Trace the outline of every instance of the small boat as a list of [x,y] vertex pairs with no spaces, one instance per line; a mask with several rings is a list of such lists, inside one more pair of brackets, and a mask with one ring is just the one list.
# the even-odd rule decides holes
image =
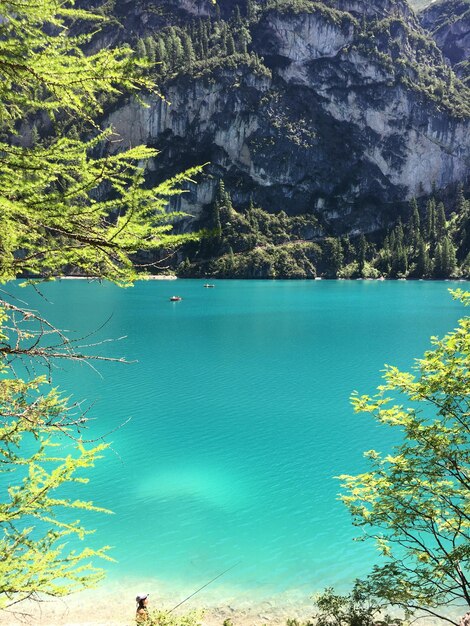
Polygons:
[[204,287],[207,288],[213,288],[216,286],[213,284],[209,284],[208,283],[204,284]]
[[169,300],[173,302],[180,301],[182,300],[182,297],[178,296],[171,296]]

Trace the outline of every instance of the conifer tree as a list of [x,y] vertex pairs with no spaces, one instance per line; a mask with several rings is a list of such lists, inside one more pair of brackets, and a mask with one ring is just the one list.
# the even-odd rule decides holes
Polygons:
[[[146,77],[148,63],[135,58],[132,48],[104,49],[86,56],[81,47],[91,39],[85,35],[72,36],[74,22],[87,21],[91,32],[105,18],[74,9],[71,1],[0,0],[0,155],[0,282],[4,283],[23,275],[53,279],[71,266],[86,275],[129,285],[138,277],[131,260],[137,250],[153,250],[163,245],[170,247],[182,239],[169,234],[168,201],[191,176],[191,170],[155,187],[143,187],[144,175],[142,164],[157,153],[143,146],[116,153],[110,149],[111,129],[100,130],[96,117],[102,112],[104,99],[144,88],[155,92],[155,85]],[[15,373],[14,360],[20,358],[28,365],[38,359],[47,366],[54,359],[70,358],[82,362],[87,356],[73,349],[75,344],[39,315],[7,300],[5,294],[0,306],[0,473],[9,486],[0,504],[0,608],[43,593],[59,596],[97,581],[102,574],[93,561],[106,551],[86,548],[68,552],[65,543],[73,536],[84,539],[88,532],[69,514],[95,508],[89,502],[57,496],[57,488],[86,481],[81,472],[92,466],[105,449],[103,445],[84,445],[76,429],[84,424],[87,417],[77,414],[46,377],[23,380]],[[27,121],[29,116],[48,117],[58,129],[79,123],[91,131],[86,141],[64,134],[48,135],[46,141],[20,147],[14,140],[19,121]],[[61,448],[61,436],[68,435],[68,450]],[[103,200],[101,191],[106,186],[111,196]]]
[[227,26],[226,22],[220,22],[220,28],[218,29],[219,51],[220,56],[227,56]]
[[343,264],[344,259],[343,250],[340,242],[337,238],[329,237],[325,239],[323,256],[324,258],[324,262],[327,266],[333,277],[336,277]]
[[183,66],[186,69],[191,69],[195,61],[195,54],[192,42],[190,37],[188,33],[184,32],[182,35],[183,59],[184,57]]
[[234,15],[233,19],[234,27],[237,31],[238,30],[242,27],[243,23],[239,6],[237,3],[234,10]]
[[387,276],[391,276],[392,266],[392,256],[390,240],[390,236],[388,234],[384,240],[383,246],[379,256],[378,264],[378,268],[381,272]]
[[401,220],[398,223],[389,236],[391,260],[390,258],[391,268],[391,275],[395,277],[400,276],[405,276],[408,271],[408,258],[405,241],[404,232]]
[[415,278],[428,278],[431,274],[431,269],[432,265],[427,248],[426,244],[423,238],[419,237],[416,259],[416,263]]
[[156,43],[154,38],[150,36],[147,36],[144,40],[147,57],[151,63],[154,63],[156,59]]
[[233,211],[233,207],[231,198],[230,193],[226,191],[224,182],[220,178],[216,195],[216,203],[219,208],[219,210],[223,209],[228,215]]
[[411,215],[409,231],[409,243],[413,250],[416,251],[418,247],[418,243],[421,237],[421,223],[417,201],[414,197],[410,203],[410,207],[412,212]]
[[171,27],[168,32],[167,47],[169,63],[171,69],[174,70],[178,69],[182,66],[185,55],[183,45],[180,36],[174,27]]
[[364,271],[366,259],[367,243],[364,234],[361,234],[358,241],[357,250],[358,269],[360,277],[364,275]]
[[144,40],[140,37],[137,41],[136,48],[136,53],[138,58],[141,59],[145,59],[147,58],[147,54],[146,47]]
[[470,201],[465,198],[463,191],[463,187],[460,185],[457,192],[456,205],[456,209],[457,217],[456,222],[458,226],[458,232],[460,233],[459,240],[459,248],[458,255],[460,260],[465,259],[470,252]]
[[445,209],[444,205],[441,201],[436,207],[435,220],[435,224],[436,238],[438,241],[443,239],[446,234],[446,224]]
[[436,245],[436,249],[434,261],[434,276],[437,278],[446,278],[451,277],[454,273],[457,265],[455,248],[451,240],[447,235]]
[[228,32],[227,37],[227,55],[230,56],[234,55],[236,52],[235,40],[231,32]]
[[457,214],[463,214],[469,212],[469,201],[465,199],[464,191],[463,190],[463,186],[460,184],[457,191],[456,204],[456,210]]
[[164,39],[160,37],[156,42],[155,55],[155,59],[157,64],[156,68],[159,73],[164,75],[166,73],[167,69],[168,56]]
[[434,244],[436,241],[435,218],[436,219],[435,213],[436,209],[436,204],[434,198],[431,198],[428,202],[426,206],[426,220],[425,233],[426,241],[432,244]]
[[206,59],[209,57],[209,34],[210,30],[208,21],[204,21],[200,20],[200,40],[201,54],[201,58]]

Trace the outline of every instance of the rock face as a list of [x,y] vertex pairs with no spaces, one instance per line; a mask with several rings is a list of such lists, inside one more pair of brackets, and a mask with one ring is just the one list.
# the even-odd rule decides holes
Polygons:
[[470,0],[442,0],[434,3],[419,14],[421,26],[430,32],[449,64],[454,67],[456,73],[465,79],[470,78],[470,72],[464,61],[470,61]]
[[[265,10],[250,26],[252,51],[264,60],[262,69],[244,61],[234,67],[223,63],[200,75],[181,72],[161,85],[165,98],[146,97],[147,109],[132,100],[119,106],[108,117],[127,146],[143,142],[157,147],[161,152],[148,175],[157,179],[191,164],[208,162],[205,179],[183,199],[181,208],[197,215],[214,197],[218,179],[223,178],[236,206],[245,206],[251,201],[267,210],[294,213],[314,212],[334,232],[367,232],[379,228],[399,212],[409,198],[429,193],[434,185],[439,189],[466,180],[470,163],[470,119],[465,112],[440,104],[431,88],[421,86],[419,47],[425,37],[406,1],[387,0],[337,0],[332,8],[315,2],[309,10]],[[215,11],[206,0],[173,0],[182,18]],[[442,82],[451,79],[436,48],[426,54],[427,66]],[[146,12],[142,9],[140,29]]]

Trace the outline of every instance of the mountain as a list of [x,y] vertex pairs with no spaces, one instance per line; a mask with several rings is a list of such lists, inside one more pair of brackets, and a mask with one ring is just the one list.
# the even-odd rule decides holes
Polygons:
[[466,84],[470,84],[470,0],[442,0],[432,4],[419,14],[420,25],[429,32],[442,52],[447,63],[453,68],[455,72]]
[[[230,264],[213,271],[228,276],[241,254],[264,253],[272,246],[289,246],[281,265],[288,267],[294,255],[293,274],[312,276],[323,267],[334,275],[326,256],[357,261],[358,275],[364,275],[364,265],[384,243],[384,234],[401,219],[408,220],[411,200],[417,198],[422,221],[429,221],[420,251],[430,256],[430,268],[437,267],[437,232],[449,234],[449,270],[423,270],[415,276],[447,276],[467,258],[470,237],[462,234],[467,217],[450,218],[454,205],[438,211],[453,226],[432,227],[436,207],[424,208],[429,196],[454,197],[459,184],[469,185],[470,143],[470,92],[458,78],[430,34],[438,31],[429,25],[434,5],[420,15],[421,22],[406,0],[218,0],[216,5],[210,0],[114,0],[111,23],[94,43],[95,47],[128,40],[142,59],[150,61],[162,95],[143,94],[143,103],[123,98],[109,104],[107,118],[123,139],[109,149],[144,142],[161,150],[146,172],[149,182],[157,182],[190,165],[206,163],[205,176],[178,200],[178,208],[193,216],[180,227],[187,229],[206,227],[218,234],[212,242],[184,251],[186,271],[207,271],[212,258],[223,258]],[[289,270],[268,269],[274,265],[251,259],[237,275],[285,275]],[[386,262],[373,268],[386,275],[414,275],[406,259],[395,264]],[[401,259],[404,253],[404,232],[399,228],[387,245]],[[336,243],[341,235],[357,238],[353,249],[344,241],[340,252]],[[416,256],[419,241],[409,232]],[[91,0],[82,0],[82,6],[92,6]],[[359,236],[369,234],[365,244]],[[308,255],[302,246],[309,242]],[[461,196],[459,207],[467,206]]]
[[320,3],[309,0],[276,0],[238,5],[222,1],[216,6],[208,0],[173,0],[159,5],[141,0],[132,12],[128,1],[117,0],[115,14],[124,24],[118,34],[133,38],[143,55],[157,56],[157,77],[165,100],[154,96],[144,97],[148,109],[133,101],[118,104],[108,118],[128,145],[143,141],[162,150],[149,175],[156,180],[188,164],[208,162],[207,176],[185,199],[182,208],[197,216],[214,199],[218,181],[222,178],[236,206],[247,207],[251,201],[270,212],[284,210],[287,214],[314,213],[333,232],[367,232],[380,228],[403,211],[409,199],[466,181],[470,159],[470,95],[445,63],[440,50],[422,28],[405,0],[340,0]]

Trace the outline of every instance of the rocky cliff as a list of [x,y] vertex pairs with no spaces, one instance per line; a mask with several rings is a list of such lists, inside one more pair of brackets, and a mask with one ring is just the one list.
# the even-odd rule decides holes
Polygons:
[[[331,233],[368,232],[378,229],[402,211],[410,198],[467,181],[470,161],[470,98],[404,0],[331,0],[322,2],[277,0],[240,5],[236,17],[228,0],[215,5],[207,0],[174,0],[162,3],[157,11],[154,4],[141,0],[131,13],[126,0],[116,2],[116,12],[125,25],[114,37],[152,37],[170,32],[185,44],[184,32],[196,33],[200,23],[208,24],[209,49],[224,20],[235,34],[236,47],[231,51],[169,69],[159,80],[164,98],[145,96],[146,109],[135,101],[121,102],[108,117],[126,145],[142,142],[159,147],[161,154],[152,165],[148,176],[157,179],[190,164],[208,162],[205,178],[184,199],[181,208],[197,216],[213,200],[218,180],[223,179],[236,207],[248,206],[250,200],[266,210],[315,214]],[[242,31],[241,45],[236,37]]]
[[432,4],[418,15],[423,28],[430,32],[443,54],[445,59],[453,68],[457,75],[470,85],[470,0],[442,0]]

